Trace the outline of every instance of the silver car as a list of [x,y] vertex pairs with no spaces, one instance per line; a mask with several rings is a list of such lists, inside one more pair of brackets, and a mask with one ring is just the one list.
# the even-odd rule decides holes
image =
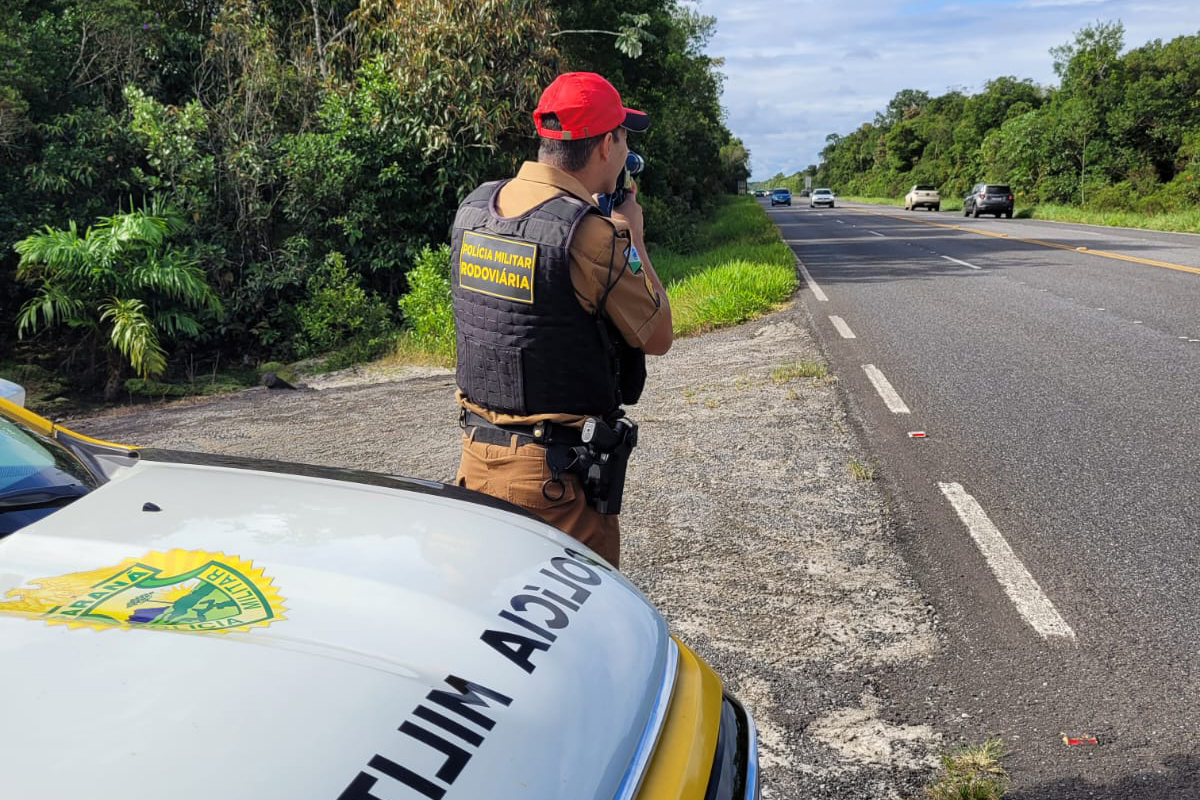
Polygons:
[[821,206],[826,206],[830,208],[834,208],[836,199],[834,194],[829,188],[819,188],[812,191],[809,200],[809,204],[810,208]]

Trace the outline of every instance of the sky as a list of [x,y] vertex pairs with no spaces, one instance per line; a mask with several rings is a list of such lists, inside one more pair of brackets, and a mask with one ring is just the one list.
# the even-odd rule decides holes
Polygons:
[[1126,50],[1150,41],[1200,33],[1200,0],[686,0],[686,5],[716,19],[716,31],[706,47],[707,55],[725,60],[719,70],[725,77],[722,104],[727,113],[727,127],[750,149],[752,181],[765,181],[780,172],[789,175],[817,162],[828,133],[848,134],[883,110],[898,90],[920,89],[935,97],[955,88],[971,95],[993,78],[1010,75],[1046,86],[1057,85],[1050,48],[1072,41],[1077,31],[1098,21],[1124,23]]

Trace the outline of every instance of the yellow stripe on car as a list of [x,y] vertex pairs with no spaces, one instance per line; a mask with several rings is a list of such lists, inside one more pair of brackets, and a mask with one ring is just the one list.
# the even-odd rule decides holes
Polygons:
[[0,415],[22,422],[37,433],[48,437],[53,435],[55,426],[48,420],[0,397]]
[[21,422],[37,433],[49,437],[56,437],[63,435],[94,445],[125,450],[137,449],[126,445],[114,443],[88,437],[56,424],[20,406],[14,404],[0,397],[0,415]]
[[717,743],[722,706],[722,689],[719,677],[687,647],[676,639],[679,650],[679,663],[674,694],[654,753],[637,796],[637,800],[703,800],[711,773]]

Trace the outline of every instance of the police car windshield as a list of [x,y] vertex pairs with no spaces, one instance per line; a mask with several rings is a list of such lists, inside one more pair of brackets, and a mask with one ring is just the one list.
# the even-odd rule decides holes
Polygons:
[[13,509],[37,505],[54,505],[87,493],[98,484],[96,477],[66,449],[52,440],[36,433],[11,420],[0,417],[0,514]]

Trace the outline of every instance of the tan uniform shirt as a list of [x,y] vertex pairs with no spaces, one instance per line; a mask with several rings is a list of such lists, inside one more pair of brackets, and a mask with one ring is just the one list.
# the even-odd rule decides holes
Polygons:
[[[629,232],[626,223],[589,213],[579,224],[570,243],[570,275],[577,299],[590,314],[594,312],[607,286],[613,284],[602,311],[630,345],[640,349],[654,332],[662,302],[645,273],[635,274],[628,267]],[[567,173],[552,166],[535,162],[525,162],[514,179],[501,188],[497,200],[497,210],[504,217],[519,216],[553,197],[569,194],[596,205],[591,195],[579,181]],[[460,390],[457,395],[458,404],[498,425],[528,425],[542,420],[582,425],[583,416],[564,414],[543,414],[523,416],[493,412],[471,403]]]

